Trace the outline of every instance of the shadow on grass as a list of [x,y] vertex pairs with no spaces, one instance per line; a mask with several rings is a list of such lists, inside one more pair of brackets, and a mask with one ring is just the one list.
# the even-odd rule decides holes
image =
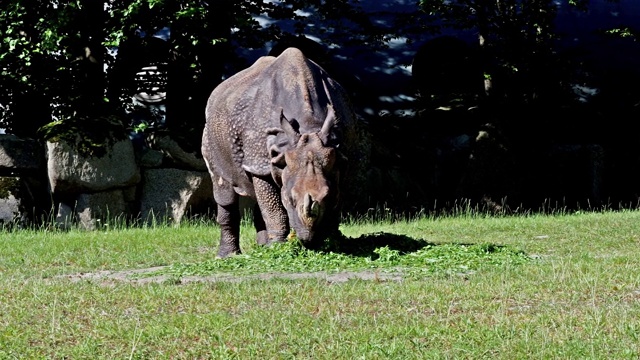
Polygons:
[[365,234],[355,238],[340,236],[332,238],[326,241],[323,247],[317,250],[361,257],[370,257],[374,259],[379,256],[373,251],[382,247],[387,247],[391,250],[397,251],[402,255],[414,252],[426,247],[438,244],[428,242],[422,239],[416,239],[405,235],[401,235],[383,232],[376,232],[378,233]]
[[[427,247],[441,246],[443,244],[439,244],[420,239],[413,238],[408,236],[383,232],[375,232],[377,233],[364,234],[356,238],[347,237],[342,235],[327,240],[322,247],[316,250],[327,252],[331,252],[348,255],[362,257],[368,257],[374,260],[378,258],[379,254],[375,252],[376,249],[386,247],[390,250],[398,251],[400,255],[404,255],[415,252]],[[491,253],[498,252],[506,246],[493,244],[482,244],[482,250],[487,253]],[[475,245],[470,243],[456,243],[452,245],[463,246],[470,246]]]

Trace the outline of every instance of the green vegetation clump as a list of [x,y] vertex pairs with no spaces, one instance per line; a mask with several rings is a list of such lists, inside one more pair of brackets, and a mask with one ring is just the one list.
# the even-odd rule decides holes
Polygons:
[[510,247],[484,243],[480,244],[435,244],[402,236],[384,233],[370,234],[354,239],[342,238],[338,241],[327,242],[321,250],[312,250],[305,248],[295,239],[265,247],[258,247],[247,253],[223,260],[215,259],[190,264],[178,263],[162,271],[175,277],[190,276],[203,276],[223,273],[244,274],[252,274],[270,272],[282,273],[360,271],[370,270],[377,271],[400,272],[407,276],[417,277],[429,274],[467,274],[488,266],[501,266],[507,264],[523,264],[531,259],[523,252]]

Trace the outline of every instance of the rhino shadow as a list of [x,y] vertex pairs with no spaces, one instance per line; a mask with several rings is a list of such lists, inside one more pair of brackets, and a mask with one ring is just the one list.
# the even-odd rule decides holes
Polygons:
[[373,251],[382,247],[387,247],[391,250],[397,251],[402,255],[418,251],[423,248],[437,244],[426,241],[422,239],[416,239],[408,236],[383,232],[375,232],[377,233],[364,234],[356,238],[352,238],[341,235],[327,240],[319,250],[322,251],[331,252],[360,257],[370,257],[374,259],[380,256]]

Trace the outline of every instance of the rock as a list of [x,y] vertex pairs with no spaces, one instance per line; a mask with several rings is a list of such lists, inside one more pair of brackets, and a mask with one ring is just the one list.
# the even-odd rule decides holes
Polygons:
[[18,177],[4,177],[0,176],[0,223],[15,225],[25,225],[31,221],[40,221],[45,214],[50,211],[51,207],[50,197],[46,194],[46,186],[43,185],[42,181],[38,181],[35,177],[28,176]]
[[13,223],[20,215],[20,202],[16,195],[19,190],[18,178],[0,177],[0,225]]
[[176,167],[200,171],[207,171],[207,168],[204,159],[197,157],[193,154],[185,152],[179,145],[179,144],[167,136],[163,136],[155,139],[155,146],[169,159],[173,162]]
[[55,217],[55,221],[57,226],[63,229],[69,229],[74,222],[75,222],[75,218],[74,214],[73,207],[65,203],[59,203],[57,212]]
[[122,189],[124,201],[129,204],[132,203],[137,202],[138,198],[138,188],[135,186],[130,186],[132,187],[124,188]]
[[156,150],[145,148],[140,153],[140,157],[139,161],[141,167],[148,168],[157,168],[161,166],[163,162],[164,154],[161,152]]
[[58,142],[47,142],[47,168],[51,191],[55,193],[90,193],[132,186],[140,181],[140,173],[135,160],[134,150],[130,140],[126,139],[112,145],[104,156],[96,157],[86,157],[81,155],[66,143],[62,141]]
[[213,214],[214,204],[211,179],[207,172],[192,171],[169,168],[164,169],[148,169],[144,171],[141,201],[141,213],[143,221],[168,220],[179,223],[187,213],[199,212],[204,213],[209,212]]
[[126,198],[129,189],[117,189],[109,191],[87,194],[80,194],[66,198],[58,203],[58,211],[56,217],[56,223],[61,227],[67,229],[74,225],[86,230],[93,230],[117,222],[124,221],[131,213],[131,207]]
[[44,158],[42,155],[41,147],[36,140],[29,140],[21,139],[13,135],[0,134],[0,174],[9,175],[16,173],[28,171],[35,172],[42,168]]
[[90,194],[80,194],[77,199],[75,210],[79,224],[83,228],[89,230],[93,230],[101,226],[106,226],[110,223],[122,221],[122,217],[127,215],[127,211],[128,207],[125,201],[123,191],[119,189],[116,190]]

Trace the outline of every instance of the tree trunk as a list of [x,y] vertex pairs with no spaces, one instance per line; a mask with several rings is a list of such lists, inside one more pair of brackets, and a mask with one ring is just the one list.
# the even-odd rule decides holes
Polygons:
[[104,70],[104,57],[106,49],[102,43],[105,38],[105,31],[104,27],[106,16],[103,2],[94,0],[82,0],[80,4],[81,6],[79,25],[81,37],[81,47],[80,59],[81,77],[79,87],[79,95],[84,99],[80,102],[85,104],[89,113],[100,115],[104,110],[104,102],[106,82]]

